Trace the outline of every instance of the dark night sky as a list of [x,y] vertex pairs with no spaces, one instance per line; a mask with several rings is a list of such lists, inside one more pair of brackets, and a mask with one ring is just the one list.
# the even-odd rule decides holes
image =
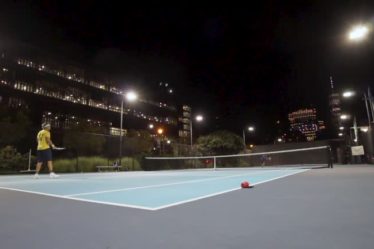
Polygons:
[[360,22],[374,22],[374,3],[370,1],[296,1],[292,3],[285,1],[259,1],[255,4],[251,1],[249,7],[211,6],[150,7],[145,8],[115,5],[106,2],[74,1],[70,4],[56,1],[16,1],[3,4],[0,10],[0,35],[32,44],[60,54],[67,54],[70,58],[99,68],[124,84],[156,86],[159,81],[166,82],[175,87],[178,98],[191,105],[196,112],[200,111],[208,116],[206,125],[214,129],[225,128],[239,133],[244,126],[250,123],[255,124],[260,134],[271,134],[277,119],[286,122],[288,112],[304,107],[317,107],[321,119],[328,120],[329,75],[333,76],[338,90],[348,86],[362,90],[374,82],[374,38],[359,45],[347,44],[345,36],[351,25]]

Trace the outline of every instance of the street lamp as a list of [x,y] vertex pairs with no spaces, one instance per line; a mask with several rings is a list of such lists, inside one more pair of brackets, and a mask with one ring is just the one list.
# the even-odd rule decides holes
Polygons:
[[349,119],[349,115],[345,114],[342,114],[340,117],[341,120],[345,120]]
[[366,133],[366,131],[367,133],[369,129],[368,128],[368,127],[361,127],[360,129],[361,131]]
[[130,102],[135,102],[133,101],[137,100],[138,96],[134,91],[129,91],[124,95],[122,96],[121,101],[121,108],[120,125],[120,136],[119,153],[119,164],[121,167],[122,149],[122,139],[123,121],[123,112],[124,98],[126,98],[126,100]]
[[[192,131],[193,133],[192,125],[193,121],[192,123],[192,118],[190,118],[190,143],[191,151],[192,153],[193,143],[193,135]],[[195,120],[198,122],[202,122],[204,118],[203,117],[202,115],[196,115]]]
[[363,25],[356,25],[358,26],[354,26],[348,34],[348,38],[350,41],[354,41],[358,42],[363,40],[367,37],[369,33],[369,29],[367,26]]
[[163,137],[164,129],[160,127],[160,128],[157,129],[157,133],[159,136],[157,138],[157,142],[160,150],[159,152],[161,156],[163,153]]
[[[245,128],[242,130],[243,134],[243,144],[245,148],[246,145],[246,138],[245,133],[246,135],[245,130],[246,130]],[[248,128],[247,126],[247,131],[252,133],[252,131],[253,133],[255,129],[254,126],[249,126]]]
[[348,91],[350,90],[343,92],[342,96],[345,98],[349,98],[355,95],[355,92],[353,91]]

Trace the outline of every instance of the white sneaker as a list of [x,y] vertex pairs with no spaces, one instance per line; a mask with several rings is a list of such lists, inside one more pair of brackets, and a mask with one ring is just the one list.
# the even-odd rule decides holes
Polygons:
[[60,176],[58,175],[53,172],[50,173],[50,178],[57,178]]
[[32,177],[35,179],[39,179],[39,174],[37,173]]

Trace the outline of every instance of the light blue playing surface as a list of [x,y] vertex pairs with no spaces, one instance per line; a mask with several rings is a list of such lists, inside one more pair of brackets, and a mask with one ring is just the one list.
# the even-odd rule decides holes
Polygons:
[[144,172],[93,173],[67,174],[62,174],[58,179],[50,179],[48,175],[40,175],[40,179],[33,179],[32,175],[4,176],[0,176],[0,188],[45,195],[82,201],[137,208],[149,210],[155,210],[205,198],[217,195],[240,189],[241,182],[248,181],[251,185],[255,185],[306,171],[308,169],[287,168],[289,169],[249,169],[211,170],[199,170]]

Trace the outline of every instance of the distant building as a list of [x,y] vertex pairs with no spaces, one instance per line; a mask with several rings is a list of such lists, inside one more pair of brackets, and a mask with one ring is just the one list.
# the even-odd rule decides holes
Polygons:
[[190,142],[190,138],[191,112],[191,107],[187,106],[188,105],[183,105],[182,108],[182,115],[179,119],[180,126],[179,127],[179,137],[181,140],[181,142],[186,144]]
[[[39,124],[46,121],[50,122],[54,128],[65,129],[83,122],[95,126],[102,127],[109,135],[119,135],[121,104],[124,92],[119,85],[94,71],[78,66],[71,62],[53,59],[40,50],[21,47],[12,47],[8,48],[0,47],[0,104],[16,107],[22,107],[30,109],[33,115],[34,123]],[[145,98],[141,96],[136,103],[128,103],[124,100],[124,117],[123,128],[125,133],[127,129],[147,129],[151,123],[156,127],[162,127],[168,131],[167,135],[175,137],[181,136],[185,138],[187,129],[185,120],[178,121],[181,117],[185,117],[185,110],[174,104],[167,103],[153,95],[151,96],[144,94]],[[167,84],[165,89],[170,95],[174,91]],[[148,89],[151,94],[153,89]]]
[[288,114],[288,119],[290,123],[290,131],[294,140],[302,139],[308,141],[312,141],[316,140],[318,133],[326,128],[324,122],[324,121],[317,120],[317,112],[315,108],[308,109],[301,109]]
[[342,113],[341,108],[341,98],[340,94],[336,93],[334,89],[334,83],[332,77],[330,77],[331,94],[329,96],[329,105],[331,116],[333,129],[336,130],[340,127],[341,123],[340,117]]

